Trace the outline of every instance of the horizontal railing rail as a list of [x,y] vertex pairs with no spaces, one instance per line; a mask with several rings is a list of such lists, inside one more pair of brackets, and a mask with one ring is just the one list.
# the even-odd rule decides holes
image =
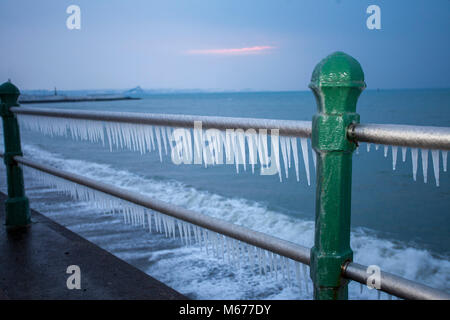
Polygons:
[[[137,194],[127,190],[46,165],[21,156],[15,156],[14,160],[20,164],[92,189],[149,209],[163,213],[167,215],[221,234],[294,260],[306,265],[310,265],[310,248],[253,230],[219,219],[155,199],[142,194]],[[424,300],[450,300],[450,294],[410,280],[385,272],[381,271],[380,291],[405,299]],[[371,274],[367,272],[368,267],[357,263],[350,262],[343,267],[343,276],[366,286]],[[0,157],[5,156],[0,152]]]
[[385,124],[357,124],[350,127],[348,131],[348,135],[350,139],[355,141],[379,144],[401,146],[407,147],[429,149],[450,150],[450,127],[422,126],[405,125]]
[[[85,120],[130,123],[189,128],[193,128],[195,122],[200,120],[203,129],[213,128],[222,130],[231,129],[264,129],[268,130],[278,129],[280,135],[311,138],[311,121],[285,120],[207,116],[168,114],[137,113],[129,112],[85,111],[79,110],[21,107],[12,107],[11,111],[17,114]],[[400,146],[416,148],[450,150],[450,127],[400,125],[392,124],[356,124],[349,127],[348,134],[349,139],[359,142]]]
[[15,107],[10,109],[13,113],[21,114],[76,119],[115,122],[123,122],[127,123],[177,127],[193,128],[196,121],[201,121],[203,130],[211,128],[224,130],[229,129],[265,129],[269,130],[274,129],[279,129],[279,134],[300,137],[311,137],[311,121],[278,120],[268,119],[243,118],[229,117],[203,116],[190,115],[168,114],[135,113],[129,112],[84,111],[78,110],[35,108],[20,107]]
[[[380,288],[379,290],[404,299],[415,300],[450,300],[450,294],[410,280],[405,279],[387,272],[381,271],[380,274]],[[343,266],[343,276],[347,278],[358,282],[362,284],[366,284],[370,281],[369,277],[373,274],[367,272],[368,267],[354,262],[350,262]]]

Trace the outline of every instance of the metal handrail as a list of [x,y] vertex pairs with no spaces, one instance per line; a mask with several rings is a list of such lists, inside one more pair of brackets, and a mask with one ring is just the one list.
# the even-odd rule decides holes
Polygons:
[[[20,156],[15,156],[14,160],[21,164],[32,168],[87,187],[155,211],[163,213],[173,217],[196,225],[272,252],[307,265],[310,265],[310,249],[306,247],[259,232],[212,217],[199,213],[139,194],[139,195],[121,188],[103,183],[86,177],[51,167]],[[381,272],[380,291],[405,299],[428,300],[450,300],[450,294],[410,280],[385,272]],[[343,277],[366,285],[368,279],[371,274],[366,272],[368,267],[357,263],[349,262],[344,267],[342,271]],[[4,156],[0,152],[0,157]]]
[[274,129],[279,129],[279,134],[293,136],[310,138],[311,134],[311,121],[278,120],[270,119],[243,118],[229,117],[203,116],[190,115],[170,114],[137,113],[125,112],[87,111],[63,109],[65,110],[40,108],[18,107],[14,107],[9,109],[16,114],[34,115],[52,117],[67,118],[99,121],[118,122],[164,126],[193,128],[196,121],[202,122],[202,128],[207,129],[212,128],[224,130],[229,129],[265,129],[269,130]]
[[348,136],[351,140],[355,140],[359,142],[364,142],[380,144],[402,146],[416,148],[450,150],[450,127],[422,126],[384,124],[357,124],[350,127],[348,132]]
[[[65,118],[113,122],[122,122],[129,123],[192,128],[195,121],[201,121],[203,129],[215,128],[223,130],[230,129],[279,129],[279,134],[307,138],[311,138],[311,121],[282,120],[251,118],[224,117],[169,114],[135,113],[131,112],[89,111],[76,110],[21,107],[11,107],[11,111],[18,114]],[[450,150],[450,127],[420,126],[385,124],[354,124],[349,127],[348,134],[349,139],[359,142],[364,142],[417,148]]]
[[[450,294],[413,281],[402,278],[393,274],[381,271],[380,277],[380,290],[387,293],[406,299],[415,300],[450,300]],[[343,276],[347,278],[358,282],[365,285],[372,274],[367,272],[368,267],[357,263],[349,262],[343,267]]]

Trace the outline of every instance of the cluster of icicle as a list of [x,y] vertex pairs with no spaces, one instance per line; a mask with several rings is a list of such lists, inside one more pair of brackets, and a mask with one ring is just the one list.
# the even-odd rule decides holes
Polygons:
[[[444,172],[447,172],[447,156],[448,152],[445,150],[436,150],[420,149],[422,164],[422,170],[424,183],[427,183],[428,179],[428,163],[429,153],[431,153],[434,174],[436,186],[439,186],[440,160],[440,152],[442,156],[442,167]],[[393,171],[396,170],[398,151],[399,147],[401,150],[402,162],[406,162],[408,148],[406,147],[391,146],[392,164]],[[410,148],[412,166],[413,176],[414,182],[417,178],[418,163],[419,155],[419,149],[415,148]],[[388,158],[389,146],[383,144],[384,157]],[[371,144],[367,144],[367,152],[370,152],[371,148]],[[378,150],[380,145],[375,145],[375,149]]]
[[[307,138],[301,138],[286,136],[279,136],[277,130],[271,130],[269,135],[268,130],[231,130],[221,131],[213,129],[205,130],[146,125],[117,122],[85,120],[28,115],[17,115],[22,127],[31,130],[50,136],[63,136],[78,140],[94,142],[101,142],[104,146],[108,145],[111,151],[115,148],[137,151],[142,154],[157,150],[161,162],[164,155],[169,156],[175,164],[202,164],[206,167],[209,165],[234,164],[238,174],[241,166],[246,170],[249,163],[254,174],[255,164],[261,164],[261,175],[277,174],[282,182],[282,164],[284,167],[284,175],[288,179],[292,161],[294,165],[297,181],[299,181],[299,159],[298,142],[300,142],[307,183],[311,183],[310,173],[309,152],[311,152],[314,168],[316,168],[316,153],[310,149]],[[428,176],[428,159],[431,152],[436,185],[439,186],[440,158],[441,152],[443,172],[447,172],[447,151],[421,149],[421,154],[423,178],[427,184]],[[391,149],[393,170],[396,170],[398,151],[400,147],[404,163],[406,160],[408,147],[403,147],[383,145],[384,149],[384,157],[388,156],[389,146]],[[419,149],[410,148],[414,182],[416,181],[419,155]],[[367,152],[371,150],[371,144],[367,143]],[[375,149],[379,150],[379,145],[375,145]]]
[[[50,136],[59,136],[70,137],[75,140],[98,142],[109,146],[110,150],[123,148],[144,153],[158,150],[161,162],[164,155],[170,155],[174,163],[214,165],[223,164],[234,164],[238,174],[241,166],[247,171],[247,162],[250,166],[253,173],[257,164],[261,164],[261,174],[266,175],[278,174],[282,182],[282,173],[281,164],[284,164],[284,175],[288,178],[292,159],[294,163],[297,181],[299,181],[298,139],[301,147],[308,185],[310,185],[309,150],[307,138],[298,138],[278,135],[278,130],[271,130],[270,134],[265,130],[228,130],[224,131],[214,129],[204,130],[158,126],[117,122],[85,120],[28,115],[18,115],[21,127]],[[317,155],[312,151],[312,157],[315,165]]]
[[103,212],[122,215],[124,223],[143,228],[149,231],[164,234],[168,238],[179,238],[184,245],[195,245],[205,252],[225,261],[237,268],[247,267],[261,275],[272,276],[275,280],[286,281],[289,286],[296,285],[308,295],[310,292],[309,267],[301,263],[260,248],[186,222],[175,218],[134,204],[114,197],[104,193],[63,179],[26,166],[22,166],[24,174],[39,182],[71,197],[75,200],[93,203],[95,207]]

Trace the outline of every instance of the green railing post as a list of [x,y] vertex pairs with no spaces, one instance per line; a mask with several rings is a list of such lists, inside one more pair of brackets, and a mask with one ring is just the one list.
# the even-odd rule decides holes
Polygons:
[[353,254],[350,245],[352,154],[356,147],[355,143],[347,139],[347,128],[353,123],[359,123],[359,116],[356,112],[357,99],[365,87],[363,70],[357,60],[342,52],[336,52],[323,59],[314,69],[311,80],[310,87],[314,93],[318,107],[318,113],[313,117],[312,126],[312,145],[317,155],[316,204],[315,225],[315,242],[311,252],[311,275],[314,285],[314,299],[348,299],[348,281],[342,278],[342,266],[347,261],[352,261]]
[[7,181],[8,197],[5,203],[5,211],[6,216],[5,223],[8,228],[24,227],[30,224],[31,220],[30,216],[29,201],[25,194],[24,185],[23,172],[20,166],[14,161],[13,157],[18,155],[22,156],[20,137],[20,133],[16,115],[10,111],[10,107],[14,106],[18,106],[17,101],[21,91],[9,81],[4,83],[0,87],[0,99],[1,101],[0,110],[3,121],[4,147],[5,145],[4,161],[7,171]]

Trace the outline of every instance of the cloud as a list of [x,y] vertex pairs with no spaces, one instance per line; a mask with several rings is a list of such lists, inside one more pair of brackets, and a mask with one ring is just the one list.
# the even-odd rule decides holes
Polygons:
[[192,50],[187,51],[187,54],[198,55],[239,55],[256,54],[264,52],[268,52],[266,51],[276,48],[272,46],[251,46],[253,47],[236,48],[214,49]]

